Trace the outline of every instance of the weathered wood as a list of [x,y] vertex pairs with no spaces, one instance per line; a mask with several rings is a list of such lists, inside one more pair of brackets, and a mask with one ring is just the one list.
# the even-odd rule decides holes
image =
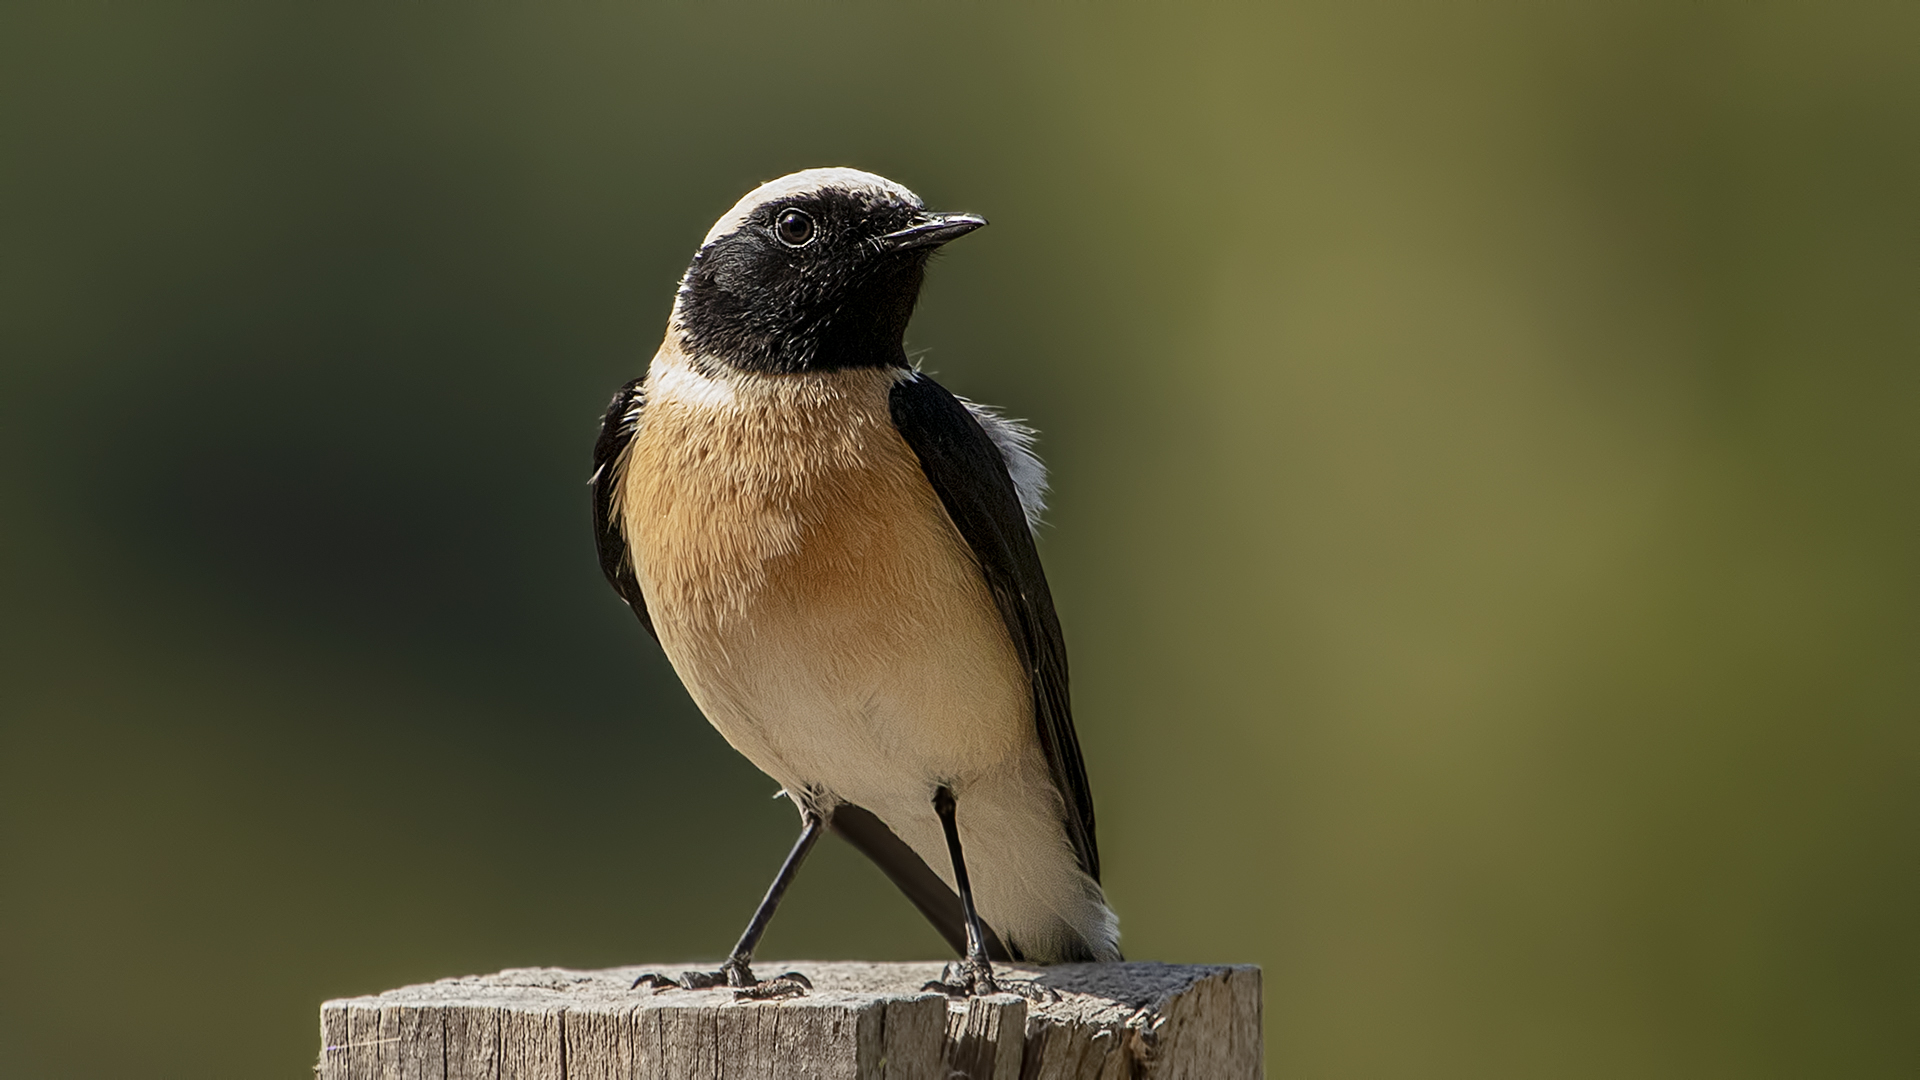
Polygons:
[[1263,1076],[1259,968],[1138,963],[998,967],[1003,978],[1030,982],[1033,992],[957,1001],[919,989],[942,972],[938,963],[758,963],[764,974],[799,969],[815,984],[810,995],[771,1001],[736,1000],[728,990],[630,990],[630,983],[648,966],[597,971],[517,969],[326,1002],[322,1007],[318,1080],[767,1080],[771,1078],[873,1080],[1233,1080]]

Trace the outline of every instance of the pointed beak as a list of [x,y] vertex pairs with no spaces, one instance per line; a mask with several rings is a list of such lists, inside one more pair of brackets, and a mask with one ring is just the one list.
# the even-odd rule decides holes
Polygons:
[[923,213],[908,227],[881,236],[876,240],[882,251],[896,252],[922,248],[937,247],[986,225],[986,219],[978,215],[962,213]]

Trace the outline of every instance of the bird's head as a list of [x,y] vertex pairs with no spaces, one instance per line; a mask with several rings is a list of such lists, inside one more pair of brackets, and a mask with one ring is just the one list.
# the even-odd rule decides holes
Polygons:
[[905,364],[903,336],[919,292],[928,258],[939,246],[987,223],[978,215],[928,212],[916,194],[883,177],[845,167],[804,170],[764,184],[747,194],[713,226],[681,281],[670,330],[690,357],[753,372],[788,373]]

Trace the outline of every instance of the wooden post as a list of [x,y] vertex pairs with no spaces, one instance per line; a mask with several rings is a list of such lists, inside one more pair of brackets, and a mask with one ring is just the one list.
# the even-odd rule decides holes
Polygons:
[[1175,1080],[1239,1080],[1263,1077],[1259,968],[1141,963],[1060,965],[1048,968],[996,965],[1003,980],[1027,982],[1029,992],[957,1001],[919,989],[942,972],[939,963],[764,963],[754,965],[764,976],[797,969],[813,981],[809,995],[767,1001],[739,1000],[730,990],[628,989],[638,973],[680,968],[636,967],[597,971],[517,969],[326,1002],[322,1007],[318,1080],[762,1080],[773,1078],[905,1080]]

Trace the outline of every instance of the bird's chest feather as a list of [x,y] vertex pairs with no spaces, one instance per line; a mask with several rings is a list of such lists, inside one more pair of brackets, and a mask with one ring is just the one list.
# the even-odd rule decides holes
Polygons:
[[966,741],[1014,739],[1026,699],[1020,668],[976,565],[888,413],[894,372],[867,371],[743,380],[727,385],[691,382],[682,368],[662,367],[649,384],[648,403],[626,465],[621,514],[635,568],[664,649],[711,721],[764,769],[830,773],[832,761],[800,765],[814,750],[794,733],[837,731],[839,742],[817,748],[823,757],[846,752],[849,738],[871,742],[874,753],[956,707],[1004,715],[1007,722],[968,723]]
[[778,614],[780,608],[798,604],[812,611],[876,603],[905,567],[896,565],[911,532],[928,532],[945,519],[910,450],[892,427],[887,410],[891,373],[869,371],[817,376],[752,377],[729,383],[690,384],[690,376],[657,378],[627,466],[622,521],[654,618],[696,626]]

